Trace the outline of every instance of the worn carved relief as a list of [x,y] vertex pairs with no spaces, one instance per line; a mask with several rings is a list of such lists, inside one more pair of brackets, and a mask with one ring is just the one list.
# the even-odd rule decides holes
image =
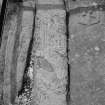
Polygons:
[[65,18],[65,11],[63,10],[50,10],[46,11],[42,10],[38,10],[36,16],[36,21],[34,39],[35,39],[34,42],[32,54],[32,58],[34,59],[34,91],[33,93],[35,98],[34,99],[34,105],[36,104],[41,105],[57,105],[55,104],[62,105],[66,105],[66,87],[67,81],[66,83],[67,69],[66,49],[66,37],[65,33],[66,29]]

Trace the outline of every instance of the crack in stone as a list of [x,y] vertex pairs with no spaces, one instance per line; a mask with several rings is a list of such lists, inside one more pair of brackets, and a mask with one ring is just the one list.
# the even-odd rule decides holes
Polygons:
[[66,99],[67,105],[70,105],[70,70],[69,57],[69,51],[70,53],[69,44],[69,37],[70,39],[69,30],[69,20],[70,12],[68,12],[68,8],[69,9],[67,2],[68,4],[68,0],[63,2],[65,3],[64,4],[66,9],[65,8],[66,14],[66,21],[65,19],[66,27],[66,36],[67,34],[66,39],[66,44],[67,48],[66,46],[67,58],[67,79],[66,92],[67,90]]

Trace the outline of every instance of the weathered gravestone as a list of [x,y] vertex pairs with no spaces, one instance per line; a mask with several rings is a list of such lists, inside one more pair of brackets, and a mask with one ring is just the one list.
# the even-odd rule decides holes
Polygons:
[[36,10],[35,24],[35,28],[34,41],[32,53],[32,58],[34,62],[34,68],[33,66],[34,74],[34,79],[33,100],[32,105],[66,105],[66,97],[67,91],[66,93],[67,77],[67,61],[66,42],[66,14],[65,7],[63,1],[59,0],[38,0],[36,5],[37,12]]

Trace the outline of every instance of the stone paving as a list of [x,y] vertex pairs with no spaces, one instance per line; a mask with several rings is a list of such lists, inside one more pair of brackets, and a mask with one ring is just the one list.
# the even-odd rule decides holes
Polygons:
[[104,0],[98,1],[100,0],[33,0],[13,1],[8,1],[7,10],[4,23],[1,43],[0,50],[0,105],[105,105],[105,11],[105,2]]

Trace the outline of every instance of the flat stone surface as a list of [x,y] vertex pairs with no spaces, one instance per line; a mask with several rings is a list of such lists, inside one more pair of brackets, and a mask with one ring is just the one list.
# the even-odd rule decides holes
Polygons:
[[86,105],[97,104],[104,105],[105,103],[105,57],[105,36],[104,25],[104,21],[105,15],[104,17],[104,12],[99,11],[95,11],[90,14],[89,12],[80,13],[76,14],[70,16],[69,21],[70,43],[69,42],[70,50],[70,55],[69,53],[71,68],[71,86],[70,84],[71,90],[71,105]]
[[34,105],[38,104],[39,105],[66,105],[66,88],[67,80],[66,82],[67,70],[66,49],[66,38],[65,34],[66,28],[65,19],[65,15],[66,15],[64,10],[47,10],[49,11],[38,10],[36,16],[35,35],[35,39],[32,53],[32,57],[34,60],[34,88],[33,92],[34,96],[33,101],[34,101]]

